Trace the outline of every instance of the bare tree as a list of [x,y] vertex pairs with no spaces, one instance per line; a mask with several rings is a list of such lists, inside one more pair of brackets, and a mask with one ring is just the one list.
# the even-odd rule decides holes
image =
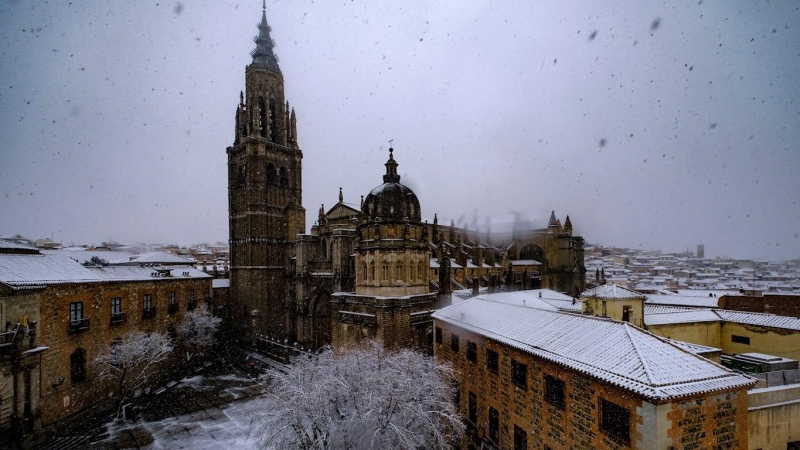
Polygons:
[[463,436],[464,428],[453,403],[452,372],[449,367],[435,364],[429,356],[409,350],[385,351],[376,343],[367,348],[352,350],[342,355],[334,355],[329,349],[318,355],[298,357],[286,373],[273,372],[270,399],[264,419],[260,444],[265,448],[332,449],[347,448],[352,450],[379,448],[414,449],[423,448],[447,448]]
[[213,345],[215,341],[215,334],[220,324],[222,319],[214,316],[208,312],[207,308],[204,306],[186,313],[176,329],[179,346],[185,363],[190,363],[195,359],[205,354]]
[[172,342],[166,335],[156,333],[128,332],[123,337],[112,342],[107,351],[96,358],[94,363],[98,371],[98,380],[112,380],[116,386],[115,391],[118,398],[117,411],[117,417],[119,419],[124,402],[138,389],[144,386],[153,373],[158,369],[158,365],[169,357],[172,350]]

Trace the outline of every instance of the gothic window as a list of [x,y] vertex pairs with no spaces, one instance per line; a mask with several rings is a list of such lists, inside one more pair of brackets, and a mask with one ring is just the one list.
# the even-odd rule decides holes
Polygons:
[[402,263],[398,262],[397,264],[396,262],[396,274],[397,280],[403,280],[403,275],[404,277],[403,271],[403,267]]
[[371,261],[370,266],[370,270],[369,279],[373,281],[377,280],[376,279],[375,263]]
[[385,263],[384,261],[382,268],[382,278],[384,281],[388,280],[388,263]]
[[258,125],[259,129],[259,136],[263,137],[267,137],[266,134],[267,118],[266,116],[267,112],[265,102],[262,96],[258,98],[259,117],[259,121]]
[[71,382],[74,383],[85,381],[86,377],[85,358],[85,352],[81,347],[74,352],[70,356],[70,366]]
[[276,167],[272,164],[271,163],[267,165],[266,174],[266,181],[268,186],[276,186],[277,182],[277,172]]
[[424,263],[420,262],[418,264],[418,278],[420,279],[424,279],[425,275],[425,273],[423,268],[423,264]]
[[278,131],[276,123],[276,115],[275,104],[274,100],[270,100],[269,105],[269,129],[270,135],[269,137],[271,142],[277,142],[277,131]]
[[246,165],[242,165],[235,168],[235,178],[234,185],[236,189],[244,188],[246,183]]
[[363,269],[363,277],[365,281],[368,279],[368,272],[367,265],[366,263],[362,265]]
[[285,167],[281,167],[279,171],[280,185],[283,188],[288,188],[289,186],[289,178],[288,171]]

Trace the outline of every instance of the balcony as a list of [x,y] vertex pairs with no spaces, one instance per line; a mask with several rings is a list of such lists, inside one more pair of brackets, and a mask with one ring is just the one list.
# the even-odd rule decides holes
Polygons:
[[80,318],[82,319],[71,320],[68,325],[67,334],[75,334],[85,332],[89,330],[90,326],[90,318]]
[[154,307],[149,307],[151,308],[147,308],[142,311],[142,319],[149,319],[155,317],[156,313],[156,308]]
[[168,314],[171,315],[177,313],[179,309],[177,303],[173,303],[168,305]]
[[110,324],[113,328],[113,326],[117,326],[123,324],[127,322],[127,313],[120,313],[116,314],[112,314],[110,320]]

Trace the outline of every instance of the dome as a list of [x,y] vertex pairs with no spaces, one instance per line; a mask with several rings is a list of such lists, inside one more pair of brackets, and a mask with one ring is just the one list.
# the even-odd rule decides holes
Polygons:
[[362,210],[362,216],[366,221],[421,222],[420,204],[414,192],[406,186],[399,183],[400,178],[396,170],[398,165],[393,156],[393,149],[390,148],[390,156],[386,164],[386,173],[383,177],[384,183],[374,188],[365,198]]

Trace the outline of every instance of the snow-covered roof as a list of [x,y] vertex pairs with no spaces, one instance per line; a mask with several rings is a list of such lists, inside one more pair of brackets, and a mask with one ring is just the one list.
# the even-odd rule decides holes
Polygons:
[[681,348],[694,354],[701,355],[709,353],[718,352],[722,353],[722,350],[718,348],[696,344],[688,342],[671,339],[665,339],[669,342]]
[[166,252],[151,252],[114,259],[108,263],[116,265],[125,264],[192,264],[195,259],[189,259]]
[[656,313],[651,310],[652,307],[646,305],[644,309],[644,323],[649,326],[683,323],[694,323],[717,322],[721,319],[710,309],[689,308],[685,309],[675,308],[675,312],[665,312],[663,309]]
[[800,318],[776,315],[772,314],[725,310],[719,309],[714,312],[724,321],[752,325],[800,331]]
[[[157,279],[154,275],[160,268],[135,266],[107,266],[85,267],[68,256],[60,254],[0,254],[0,282],[13,287],[38,286],[53,284],[80,283],[110,281],[135,281]],[[169,272],[169,277],[160,277],[164,279],[185,278],[210,278],[210,276],[195,268],[183,266],[171,269],[161,268],[164,273]]]
[[89,261],[94,257],[99,258],[109,263],[113,261],[129,258],[135,254],[123,251],[110,251],[78,249],[74,247],[73,248],[54,250],[42,250],[42,254],[66,255],[78,262],[81,263]]
[[526,266],[541,265],[542,263],[538,261],[534,260],[511,260],[510,263],[514,266]]
[[685,306],[697,308],[717,308],[718,306],[719,298],[715,297],[701,296],[671,295],[647,295],[646,298],[645,303],[649,305]]
[[0,249],[19,250],[37,250],[37,248],[33,246],[22,244],[9,240],[4,239],[0,239]]
[[212,288],[216,289],[217,288],[229,288],[230,286],[230,280],[228,279],[213,279],[212,282]]
[[581,295],[583,297],[587,297],[607,299],[645,299],[644,295],[640,293],[615,284],[607,284],[605,285],[601,285],[584,291]]
[[523,307],[504,302],[492,301],[476,297],[441,309],[431,316],[436,319],[473,332],[620,387],[655,401],[662,401],[714,391],[751,386],[756,380],[740,375],[680,348],[659,337],[627,323],[592,317]]

